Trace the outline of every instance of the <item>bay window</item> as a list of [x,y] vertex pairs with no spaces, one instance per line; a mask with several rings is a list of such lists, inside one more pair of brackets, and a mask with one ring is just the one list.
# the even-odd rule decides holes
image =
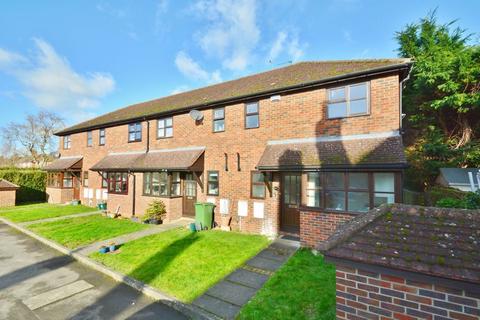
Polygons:
[[64,172],[63,177],[63,188],[72,188],[73,186],[73,174],[70,172]]
[[127,194],[128,192],[128,173],[124,172],[110,172],[107,174],[108,180],[108,191],[109,193],[118,194]]
[[145,172],[143,182],[143,194],[146,196],[168,197],[175,196],[181,196],[181,180],[179,172]]

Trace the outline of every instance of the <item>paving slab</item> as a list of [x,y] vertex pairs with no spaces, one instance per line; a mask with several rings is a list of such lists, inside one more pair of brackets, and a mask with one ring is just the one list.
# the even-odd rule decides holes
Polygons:
[[290,252],[286,252],[285,250],[277,250],[268,248],[263,250],[256,256],[261,257],[267,259],[275,260],[276,261],[283,262],[287,261],[290,256]]
[[283,264],[283,262],[278,261],[261,257],[260,256],[256,256],[250,260],[245,264],[254,268],[266,270],[273,272],[279,269]]
[[83,291],[93,288],[93,285],[83,280],[80,280],[60,287],[26,299],[22,301],[30,310],[35,310],[55,302],[66,298],[74,295]]
[[193,304],[213,314],[214,315],[223,319],[235,319],[235,317],[238,313],[240,311],[240,307],[234,305],[216,298],[207,295],[203,295],[196,299]]
[[238,269],[231,274],[226,278],[228,281],[237,283],[256,289],[260,289],[263,285],[268,279],[269,277],[266,275],[244,269]]
[[208,295],[241,307],[249,301],[251,297],[255,294],[257,290],[249,287],[228,281],[224,280],[208,290],[206,293]]

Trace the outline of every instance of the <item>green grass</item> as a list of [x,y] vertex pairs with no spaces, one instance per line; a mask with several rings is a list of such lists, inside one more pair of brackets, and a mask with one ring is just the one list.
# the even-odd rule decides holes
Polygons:
[[76,206],[68,205],[59,205],[44,203],[38,203],[36,204],[23,205],[12,207],[0,208],[0,215],[14,222],[24,222],[56,217],[75,214],[95,211],[99,209],[84,206],[80,205]]
[[282,319],[335,319],[335,269],[334,265],[326,264],[321,255],[317,256],[313,255],[310,250],[304,249],[298,251],[286,264],[269,279],[265,285],[241,311],[238,317],[239,320]]
[[47,238],[57,242],[69,248],[74,248],[93,243],[97,241],[109,239],[120,235],[135,232],[150,227],[149,225],[141,224],[125,219],[113,219],[104,217],[100,215],[93,215],[89,216],[73,218],[48,222],[39,223],[28,226],[29,229]]
[[230,273],[268,245],[269,241],[264,236],[242,234],[233,232],[209,231],[195,233],[185,229],[175,229],[146,237],[127,243],[120,248],[120,254],[107,254],[93,253],[91,257],[105,265],[157,288],[185,302],[190,302],[203,293],[209,288]]

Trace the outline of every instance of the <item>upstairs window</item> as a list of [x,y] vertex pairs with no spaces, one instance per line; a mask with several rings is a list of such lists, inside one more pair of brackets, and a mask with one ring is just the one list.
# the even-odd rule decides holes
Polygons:
[[135,123],[129,124],[128,128],[129,132],[128,138],[128,142],[140,142],[142,139],[142,127],[141,122],[139,122]]
[[99,144],[100,146],[104,146],[106,141],[106,130],[104,129],[99,129]]
[[71,136],[69,135],[63,137],[63,147],[66,151],[67,150],[71,148]]
[[173,135],[173,118],[171,117],[167,117],[169,118],[159,119],[157,122],[157,138],[165,138],[172,137]]
[[218,108],[213,110],[213,132],[221,132],[225,131],[225,109],[223,108]]
[[255,102],[251,103],[247,103],[245,106],[245,128],[247,129],[254,128],[258,128],[259,126],[259,104],[258,102]]
[[328,89],[328,105],[327,110],[329,119],[349,117],[361,115],[365,115],[369,113],[369,85],[366,81],[365,83],[356,84],[340,87]]
[[87,134],[87,147],[92,147],[93,145],[93,136],[92,131],[88,131]]

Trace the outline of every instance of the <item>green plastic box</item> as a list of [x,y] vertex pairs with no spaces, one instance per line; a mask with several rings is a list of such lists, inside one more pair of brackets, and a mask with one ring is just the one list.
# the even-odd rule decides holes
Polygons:
[[208,203],[199,202],[195,203],[195,221],[196,223],[200,223],[203,229],[204,228],[210,229],[212,228],[213,218],[213,212],[215,205],[211,203]]

